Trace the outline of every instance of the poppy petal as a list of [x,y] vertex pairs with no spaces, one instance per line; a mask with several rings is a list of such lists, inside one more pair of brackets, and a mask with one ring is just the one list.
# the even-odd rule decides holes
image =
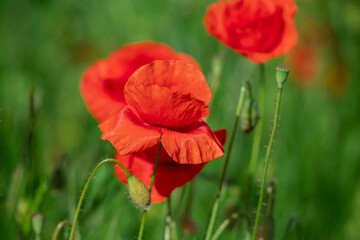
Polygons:
[[125,83],[121,84],[121,80],[119,79],[116,84],[110,81],[105,80],[110,79],[109,66],[107,62],[103,60],[101,60],[91,66],[85,73],[80,84],[81,92],[85,102],[88,109],[92,114],[98,121],[103,121],[107,119],[113,112],[120,109],[126,105],[126,102],[123,94],[120,94],[118,98],[116,99],[113,94],[110,94],[108,89],[115,89],[117,86],[122,85],[121,91]]
[[133,152],[142,151],[152,147],[158,143],[160,137],[161,129],[160,127],[152,126],[146,123],[135,115],[131,111],[128,107],[125,107],[113,115],[107,120],[98,126],[103,133],[102,140],[109,140],[112,144],[120,154],[125,155]]
[[297,32],[294,23],[294,18],[297,8],[295,4],[292,0],[283,0],[285,1],[275,0],[271,1],[265,0],[238,0],[234,1],[219,1],[210,5],[204,18],[204,22],[207,32],[215,37],[220,41],[240,54],[245,56],[254,62],[263,63],[274,57],[277,57],[289,51],[296,44],[297,38]]
[[224,129],[219,129],[221,130],[214,131],[214,134],[219,141],[222,146],[224,146],[226,142],[227,135],[227,131]]
[[[164,201],[173,191],[175,189],[182,186],[193,179],[201,170],[206,164],[178,164],[172,161],[160,161],[158,165],[155,177],[155,181],[153,186],[151,195],[152,203],[158,203]],[[139,154],[132,154],[124,156],[117,154],[116,159],[122,163],[130,172],[130,173],[138,178],[148,187],[149,187],[155,163],[155,161],[149,161],[144,152]],[[121,182],[127,184],[127,178],[122,168],[116,164],[114,170],[115,174]]]
[[153,125],[169,127],[182,127],[209,115],[209,109],[202,101],[195,99],[191,94],[184,95],[178,92],[174,93],[168,88],[159,86],[154,84],[148,85],[131,85],[126,88],[126,99],[130,107],[141,119],[150,124]]
[[161,141],[165,149],[171,158],[178,163],[183,164],[196,164],[205,163],[216,159],[224,155],[224,151],[220,143],[208,126],[204,121],[200,120],[182,128],[171,129],[163,128],[163,133]]
[[127,88],[134,86],[142,85],[155,84],[161,87],[165,87],[170,89],[174,93],[178,92],[184,95],[191,94],[197,99],[202,101],[206,104],[210,103],[211,96],[211,92],[209,87],[206,82],[205,78],[202,72],[196,67],[190,64],[186,63],[182,61],[155,61],[151,63],[146,65],[145,65],[137,70],[129,79],[126,85],[124,90],[125,98],[127,93]]
[[126,45],[113,53],[107,58],[99,61],[92,65],[85,73],[80,83],[81,92],[88,109],[97,120],[101,122],[105,120],[118,110],[125,106],[126,103],[123,92],[124,87],[128,79],[138,68],[155,60],[181,60],[190,64],[193,64],[196,68],[201,69],[198,63],[189,55],[182,53],[177,53],[165,44],[153,42],[141,42]]

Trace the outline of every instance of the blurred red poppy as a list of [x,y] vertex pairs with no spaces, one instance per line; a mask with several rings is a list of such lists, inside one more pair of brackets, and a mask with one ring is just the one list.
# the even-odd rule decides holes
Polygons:
[[126,102],[123,93],[123,89],[128,79],[138,68],[155,60],[181,60],[194,65],[200,69],[200,67],[196,61],[189,55],[182,53],[177,53],[166,45],[153,42],[141,42],[127,45],[118,50],[105,59],[97,61],[86,71],[81,81],[80,86],[83,97],[90,112],[97,120],[101,122],[107,119],[113,113],[125,106]]
[[119,154],[124,155],[144,151],[157,145],[161,134],[163,147],[172,160],[181,164],[196,164],[205,163],[223,156],[224,152],[221,144],[208,126],[201,118],[209,116],[209,110],[207,106],[211,98],[211,92],[201,71],[193,65],[180,61],[155,61],[138,69],[129,79],[124,88],[124,96],[128,105],[99,125],[103,134],[101,139],[110,141],[116,149]]
[[[151,195],[152,203],[156,203],[164,201],[173,191],[175,189],[184,185],[195,177],[207,163],[197,164],[179,164],[173,161],[169,155],[164,151],[161,151],[160,160],[157,168],[154,185],[153,186]],[[148,187],[149,187],[155,163],[158,145],[144,151],[124,156],[117,154],[116,159],[122,163],[130,172],[130,173],[138,178]],[[114,170],[115,174],[121,182],[127,184],[127,178],[123,169],[116,164]],[[213,132],[223,146],[226,138],[226,130],[220,130]]]
[[204,18],[204,22],[207,32],[218,39],[218,40],[238,53],[244,55],[250,60],[257,63],[264,63],[274,57],[277,57],[291,50],[297,41],[298,35],[294,23],[294,16],[297,10],[295,3],[291,0],[235,0],[230,1],[220,1],[210,5]]
[[302,41],[287,55],[286,59],[287,65],[289,65],[292,70],[293,78],[297,85],[301,87],[309,86],[314,83],[315,78],[317,71],[319,67],[319,58],[314,47],[310,41]]

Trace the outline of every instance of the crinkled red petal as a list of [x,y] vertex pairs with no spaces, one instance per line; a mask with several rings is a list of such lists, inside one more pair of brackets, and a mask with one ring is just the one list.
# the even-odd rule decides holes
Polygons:
[[219,141],[205,122],[200,120],[182,128],[171,129],[163,128],[162,142],[164,147],[166,151],[172,159],[178,163],[183,164],[196,164],[205,163],[216,159],[224,155],[224,151]]
[[204,102],[205,105],[209,103],[211,98],[211,92],[209,87],[206,82],[205,78],[201,71],[196,67],[182,61],[155,61],[146,65],[145,65],[137,70],[129,79],[124,90],[125,97],[127,100],[127,89],[134,86],[154,84],[159,86],[168,88],[174,93],[178,92],[184,95],[191,94],[195,98]]
[[185,126],[201,118],[209,116],[209,109],[203,102],[194,98],[191,94],[185,95],[178,92],[173,93],[170,89],[153,84],[149,85],[131,85],[126,87],[126,99],[130,107],[141,119],[150,124],[153,125],[169,127],[180,127]]
[[161,131],[160,127],[153,126],[146,123],[135,115],[131,111],[128,107],[125,107],[113,115],[108,119],[104,122],[99,125],[99,127],[103,134],[102,136],[102,140],[109,140],[119,153],[123,155],[148,149],[157,144],[159,140]]

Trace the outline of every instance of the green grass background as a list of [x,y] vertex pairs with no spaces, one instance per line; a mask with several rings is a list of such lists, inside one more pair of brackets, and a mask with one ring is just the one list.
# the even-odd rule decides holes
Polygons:
[[[212,1],[198,0],[151,0],[56,1],[44,0],[5,0],[0,2],[0,225],[0,239],[33,239],[30,220],[33,213],[40,212],[45,216],[43,239],[50,239],[57,223],[65,219],[72,220],[82,188],[89,174],[99,161],[115,153],[110,143],[100,141],[101,134],[96,122],[87,111],[79,91],[79,81],[85,69],[97,59],[106,57],[124,44],[137,41],[150,40],[166,43],[176,50],[191,54],[200,63],[209,83],[213,56],[223,55],[223,64],[218,91],[214,95],[214,101],[208,122],[212,129],[231,128],[241,83],[246,77],[252,81],[256,93],[258,78],[258,66],[229,50],[206,33],[202,21],[206,8]],[[309,16],[332,30],[333,44],[320,52],[320,69],[312,86],[300,89],[290,78],[285,87],[281,109],[281,119],[267,179],[275,179],[277,184],[276,206],[274,211],[275,227],[275,239],[282,239],[288,220],[295,215],[301,225],[301,233],[295,231],[288,239],[318,240],[323,239],[360,240],[360,70],[359,66],[360,46],[360,4],[356,1],[297,1],[299,8],[296,23],[300,31],[307,28]],[[113,175],[112,168],[109,164],[100,170],[91,184],[79,221],[78,239],[136,239],[141,213],[128,199],[127,190]],[[227,177],[227,183],[216,226],[222,222],[227,208],[238,201],[245,182],[253,134],[246,136],[239,131],[236,137]],[[194,182],[195,192],[191,215],[198,227],[197,233],[188,236],[184,239],[203,239],[223,159],[219,159],[208,164]],[[266,98],[262,146],[266,145],[272,122],[276,84],[274,79],[276,66],[284,63],[284,56],[266,63]],[[145,225],[144,239],[162,239],[167,204],[163,203],[152,206]],[[335,88],[341,89],[347,80],[346,90],[339,96],[334,96],[327,86],[325,79],[332,67],[334,52],[339,55],[348,72],[347,79],[339,79]],[[30,117],[30,89],[34,86],[35,118]],[[236,231],[224,233],[221,239],[235,239]],[[62,183],[54,175],[54,171],[61,172],[63,179]],[[258,163],[257,178],[261,177],[262,161]],[[33,126],[32,143],[29,147],[29,129]],[[179,195],[177,190],[173,198],[174,207]],[[264,156],[265,148],[261,148],[261,160]]]

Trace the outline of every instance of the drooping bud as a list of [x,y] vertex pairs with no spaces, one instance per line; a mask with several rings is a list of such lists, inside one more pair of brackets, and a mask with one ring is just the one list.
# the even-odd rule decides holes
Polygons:
[[258,107],[256,101],[248,98],[247,100],[246,98],[243,108],[243,110],[241,114],[241,125],[242,131],[246,134],[248,134],[255,128],[258,121],[260,117],[259,116]]
[[286,81],[288,77],[289,71],[289,70],[285,65],[281,65],[276,68],[276,80],[278,84],[278,87],[281,88],[282,88],[283,85]]
[[133,202],[143,210],[148,211],[150,207],[151,203],[151,197],[149,189],[146,187],[144,183],[134,176],[130,176],[128,179],[128,184],[129,194]]
[[35,234],[35,237],[36,235],[38,239],[41,234],[43,229],[44,221],[45,218],[44,217],[41,213],[37,213],[35,214],[34,214],[31,220],[32,224],[32,227]]

